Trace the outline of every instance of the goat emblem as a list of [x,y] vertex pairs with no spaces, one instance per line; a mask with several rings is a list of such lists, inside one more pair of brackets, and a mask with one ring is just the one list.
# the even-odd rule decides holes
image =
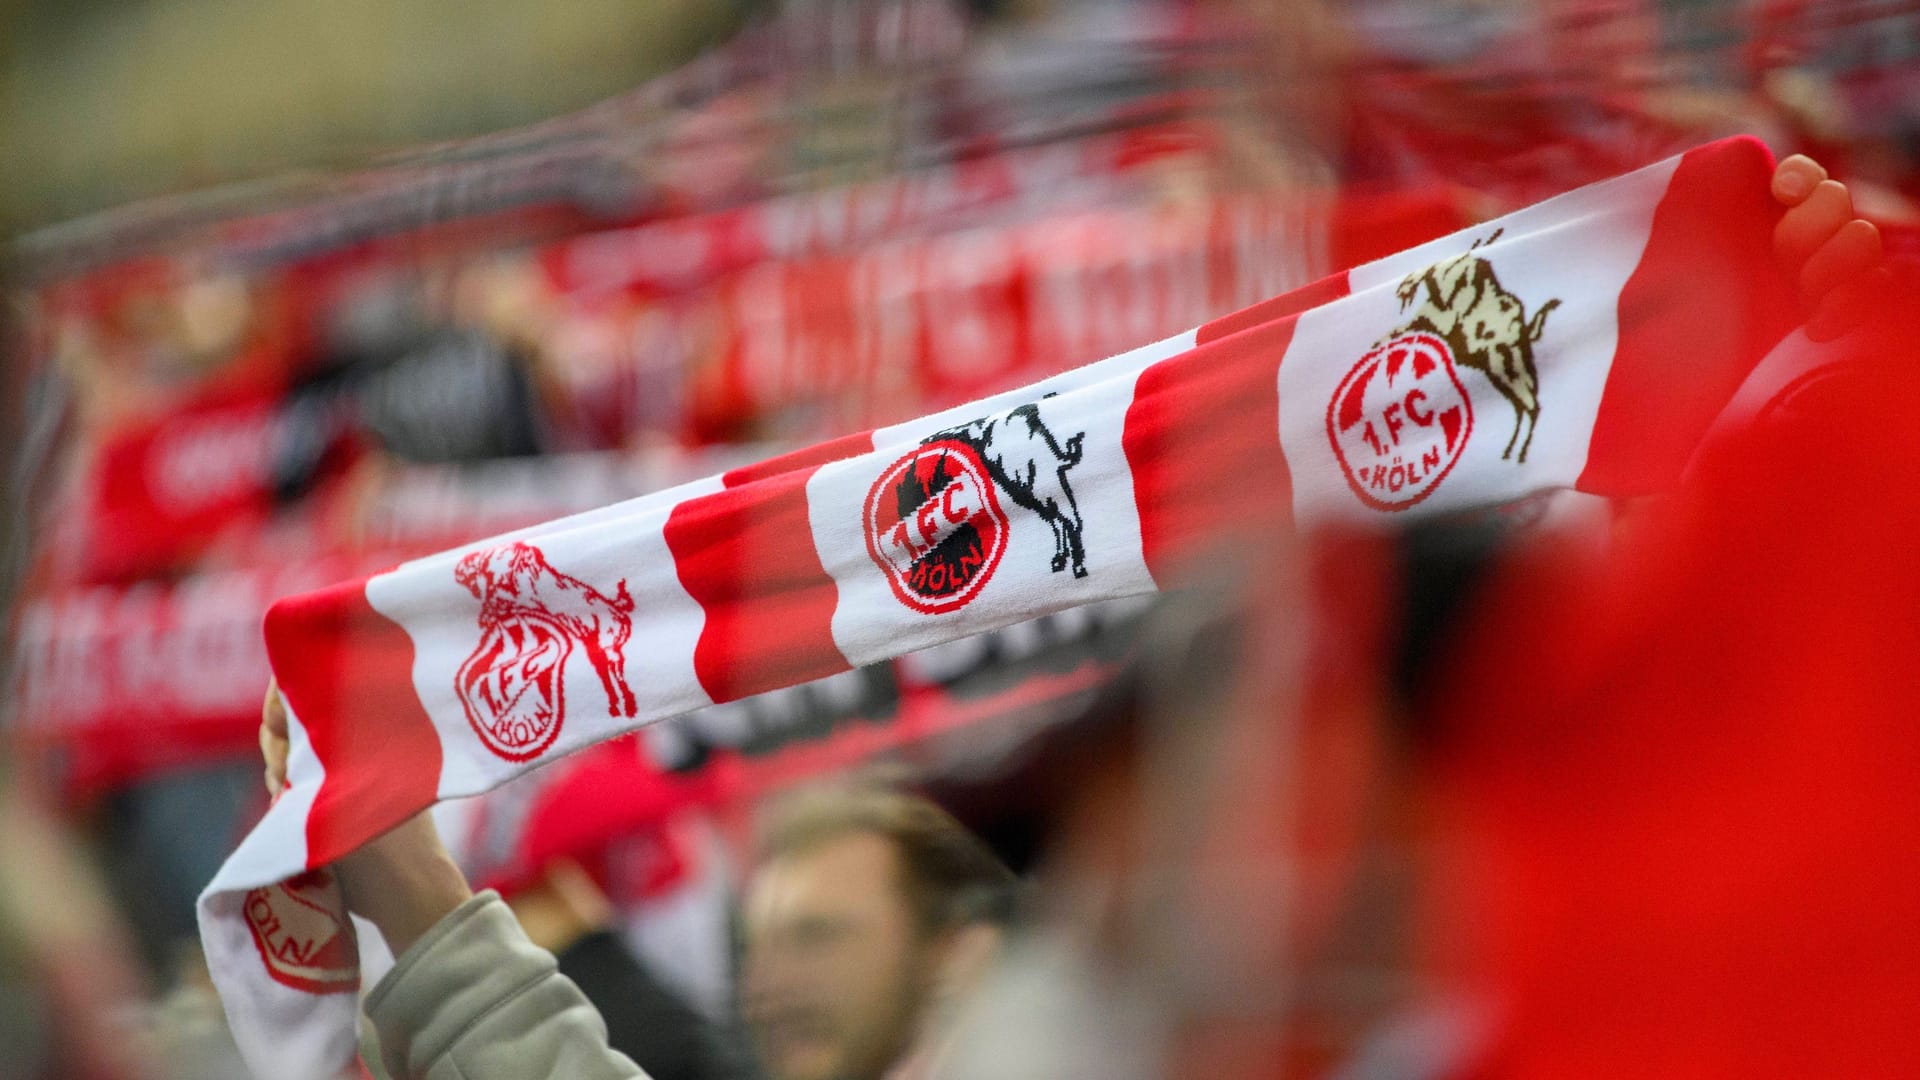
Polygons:
[[1375,345],[1342,380],[1328,405],[1327,432],[1352,490],[1367,506],[1386,511],[1403,510],[1423,500],[1439,485],[1463,453],[1473,429],[1473,404],[1457,369],[1479,371],[1514,409],[1514,427],[1501,458],[1525,463],[1540,412],[1539,380],[1533,350],[1558,299],[1549,299],[1529,319],[1523,302],[1503,288],[1490,262],[1475,252],[1501,235],[1497,230],[1462,254],[1405,277],[1396,288],[1402,312],[1412,308],[1413,316]]
[[[1498,239],[1503,228],[1474,243],[1467,252],[1403,279],[1396,290],[1403,312],[1425,294],[1412,319],[1388,337],[1418,332],[1430,333],[1445,341],[1457,365],[1480,371],[1515,410],[1514,430],[1501,457],[1524,464],[1540,414],[1539,379],[1532,348],[1543,334],[1547,315],[1561,304],[1558,299],[1548,299],[1529,320],[1523,302],[1503,288],[1490,262],[1473,252]],[[1516,441],[1520,444],[1517,460],[1514,455]]]
[[507,761],[530,761],[551,746],[565,718],[565,673],[576,645],[583,651],[606,694],[608,711],[616,717],[635,717],[638,704],[625,676],[625,652],[634,604],[623,579],[611,598],[578,579],[555,570],[539,549],[522,541],[470,553],[456,566],[455,579],[482,602],[479,615],[480,641],[456,674],[456,690],[474,730],[488,748]]
[[868,493],[865,510],[868,551],[887,576],[897,597],[912,609],[929,614],[955,610],[969,602],[989,580],[1007,546],[1009,520],[1000,497],[1046,521],[1054,535],[1051,571],[1087,576],[1082,521],[1067,474],[1081,460],[1084,431],[1059,441],[1040,415],[1038,403],[1031,403],[933,433],[882,473]]

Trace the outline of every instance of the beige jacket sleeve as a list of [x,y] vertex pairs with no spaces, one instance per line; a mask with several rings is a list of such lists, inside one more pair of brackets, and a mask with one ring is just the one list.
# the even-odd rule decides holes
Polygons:
[[575,1080],[646,1080],[646,1074],[627,1057],[609,1048],[603,1018],[573,983],[559,973],[553,955],[531,944],[498,894],[487,890],[459,906],[410,947],[364,1001],[368,1024],[362,1046],[370,1070],[397,1080],[528,1080],[553,1076]]

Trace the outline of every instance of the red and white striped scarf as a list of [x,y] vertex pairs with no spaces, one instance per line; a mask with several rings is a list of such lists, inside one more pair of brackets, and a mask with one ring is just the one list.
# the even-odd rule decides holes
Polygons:
[[265,620],[269,658],[290,712],[289,786],[199,899],[202,939],[241,1049],[260,1076],[326,1075],[352,1055],[358,951],[329,876],[313,872],[437,800],[480,793],[521,772],[639,725],[1094,601],[1158,591],[1196,544],[1234,529],[1275,530],[1345,518],[1384,522],[1503,503],[1555,488],[1624,496],[1667,486],[1743,375],[1798,316],[1771,256],[1770,153],[1753,139],[1722,141],[1336,276],[1177,336],[959,409],[813,446],[761,464],[465,547],[277,603]]

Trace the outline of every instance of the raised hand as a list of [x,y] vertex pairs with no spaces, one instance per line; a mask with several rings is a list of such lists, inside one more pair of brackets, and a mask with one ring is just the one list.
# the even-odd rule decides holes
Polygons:
[[[333,863],[348,909],[377,925],[396,956],[473,894],[457,865],[447,851],[428,811],[423,811]],[[268,791],[276,797],[286,787],[289,738],[287,710],[276,685],[270,683],[263,707],[259,737]]]
[[277,797],[286,784],[286,772],[289,747],[289,738],[286,708],[275,683],[270,681],[262,710],[262,720],[258,734],[259,741],[265,767],[264,780],[270,796]]
[[1776,227],[1773,247],[1782,267],[1795,277],[1809,316],[1806,332],[1817,342],[1840,336],[1888,299],[1893,277],[1884,262],[1881,238],[1877,226],[1856,216],[1846,185],[1829,178],[1825,168],[1804,155],[1794,155],[1779,161],[1770,184],[1774,198],[1788,209]]

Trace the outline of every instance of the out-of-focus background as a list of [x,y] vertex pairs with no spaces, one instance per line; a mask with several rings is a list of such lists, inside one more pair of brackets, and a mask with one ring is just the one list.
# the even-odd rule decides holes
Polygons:
[[[0,1076],[237,1076],[194,935],[193,898],[264,804],[255,734],[267,672],[259,619],[272,598],[478,537],[643,493],[793,447],[928,412],[1152,341],[1335,271],[1740,131],[1823,161],[1896,251],[1920,251],[1920,6],[1898,0],[858,0],[452,3],[69,2],[8,4],[0,15],[0,219],[5,221],[5,591],[10,603],[0,884]],[[1054,737],[1085,717],[1137,639],[1141,612],[1124,606],[1083,610],[668,722],[441,817],[475,884],[524,889],[558,854],[590,869],[626,948],[719,1030],[733,1025],[734,914],[745,822],[769,793],[876,764],[938,797],[1023,872],[1070,817]],[[1357,766],[1350,778],[1373,838],[1325,955],[1294,968],[1287,1036],[1267,1044],[1222,1021],[1186,1060],[1245,1065],[1244,1047],[1282,1045],[1292,1074],[1445,1075],[1448,1050],[1480,1029],[1470,1001],[1423,1013],[1407,895],[1417,870],[1391,781]],[[1431,1073],[1387,1071],[1404,1045],[1421,1046]],[[1162,984],[1208,1002],[1178,962]]]

